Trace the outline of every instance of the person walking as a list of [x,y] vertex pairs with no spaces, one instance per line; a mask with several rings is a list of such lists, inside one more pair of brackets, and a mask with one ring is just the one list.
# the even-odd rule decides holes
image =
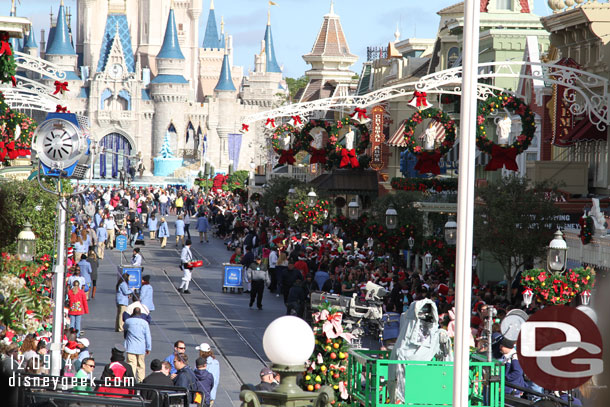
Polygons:
[[255,386],[256,390],[261,391],[265,391],[269,392],[274,390],[278,385],[274,378],[275,374],[272,369],[268,367],[264,367],[260,372],[260,383]]
[[174,354],[174,365],[177,371],[174,381],[174,386],[186,388],[189,395],[189,402],[198,405],[202,400],[202,393],[197,398],[198,388],[199,386],[197,378],[194,373],[188,365],[188,355],[184,354]]
[[162,216],[158,232],[158,236],[161,242],[160,247],[163,248],[166,246],[167,242],[167,238],[170,237],[169,228],[166,219]]
[[276,269],[278,261],[278,254],[277,250],[273,244],[272,245],[271,250],[268,257],[268,267],[269,273],[271,280],[269,287],[270,292],[274,293],[278,289],[278,284],[276,272]]
[[147,223],[147,226],[149,230],[149,234],[150,240],[155,240],[158,228],[158,220],[155,215],[154,213],[150,215],[150,216]]
[[151,335],[149,325],[147,321],[139,317],[141,314],[141,308],[135,307],[132,313],[132,317],[127,319],[124,323],[125,335],[125,347],[127,355],[127,362],[132,368],[135,374],[136,379],[139,383],[145,378],[145,356],[149,354],[151,350]]
[[106,219],[104,224],[106,229],[107,235],[106,244],[106,248],[111,249],[113,249],[114,245],[115,237],[115,232],[118,228],[116,223],[112,214],[109,214],[107,219]]
[[99,262],[96,255],[95,250],[91,248],[88,254],[87,260],[91,268],[91,275],[90,273],[91,280],[91,284],[90,291],[91,299],[95,299],[96,287],[96,282],[97,282]]
[[190,294],[190,291],[188,289],[191,279],[192,275],[192,267],[189,265],[193,258],[190,248],[192,243],[191,240],[186,240],[185,245],[182,249],[181,256],[181,268],[183,272],[182,282],[178,290],[180,292],[186,294]]
[[141,254],[140,253],[140,248],[137,248],[133,249],[132,261],[131,262],[132,266],[139,267],[143,266],[142,265],[143,258]]
[[251,283],[249,307],[251,308],[256,298],[257,308],[262,311],[262,301],[265,285],[270,284],[270,278],[267,269],[261,263],[261,256],[257,255],[253,263],[251,263],[247,270],[248,279]]
[[208,220],[206,215],[203,211],[199,213],[197,220],[196,228],[199,233],[200,239],[200,243],[202,243],[205,236],[205,240],[207,244],[209,242],[208,237],[208,233],[210,228]]
[[133,292],[128,285],[129,275],[125,272],[119,279],[116,286],[116,298],[117,312],[115,326],[115,332],[123,332],[123,327],[124,323],[123,320],[122,315],[126,308],[129,304],[129,297]]
[[87,260],[87,254],[81,254],[80,257],[80,261],[77,263],[80,268],[81,272],[81,276],[85,278],[85,285],[81,288],[86,292],[87,299],[92,285],[92,281],[91,277],[92,269],[90,264]]
[[212,407],[214,403],[220,379],[220,365],[218,361],[215,357],[213,351],[208,343],[202,343],[195,349],[199,351],[199,357],[204,358],[207,364],[207,369],[212,375],[214,380],[213,382],[213,386],[210,392],[210,401],[209,405]]
[[191,239],[190,230],[191,215],[190,214],[188,208],[186,211],[185,209],[184,220],[184,226],[186,238]]
[[80,287],[80,281],[74,281],[72,286],[68,293],[68,306],[69,310],[68,313],[70,321],[70,327],[78,332],[78,336],[81,336],[81,321],[82,315],[89,313],[87,298],[85,292]]
[[175,223],[176,237],[176,246],[177,248],[180,241],[184,247],[185,224],[185,222],[182,215],[179,215]]
[[96,236],[98,244],[97,245],[97,255],[100,260],[103,260],[106,244],[106,242],[108,238],[107,230],[104,225],[99,225],[96,230]]
[[196,370],[193,371],[199,383],[199,387],[203,390],[203,401],[201,405],[206,407],[210,405],[210,394],[213,387],[214,381],[213,375],[207,370],[207,359],[200,357],[196,359]]
[[155,310],[153,299],[153,288],[150,284],[150,280],[151,276],[149,275],[144,275],[142,278],[142,285],[140,291],[140,300],[141,304],[145,306],[149,311]]

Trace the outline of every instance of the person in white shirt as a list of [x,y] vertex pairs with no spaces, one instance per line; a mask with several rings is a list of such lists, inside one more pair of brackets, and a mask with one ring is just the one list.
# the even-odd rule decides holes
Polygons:
[[191,279],[192,273],[192,267],[189,266],[189,264],[193,259],[190,247],[192,243],[190,239],[187,239],[181,253],[181,268],[183,272],[182,282],[178,291],[185,294],[190,294],[190,291],[188,289]]
[[138,267],[140,267],[142,264],[143,257],[142,256],[140,253],[140,248],[135,248],[133,251],[132,261],[132,265]]
[[269,255],[268,262],[269,273],[271,281],[268,289],[272,292],[275,292],[277,288],[277,280],[276,269],[278,258],[278,254],[276,249],[273,247]]

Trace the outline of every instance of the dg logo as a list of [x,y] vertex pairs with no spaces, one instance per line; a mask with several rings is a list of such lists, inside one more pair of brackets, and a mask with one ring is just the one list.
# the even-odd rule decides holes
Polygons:
[[518,358],[525,374],[535,383],[548,390],[570,390],[578,387],[586,382],[594,375],[601,373],[603,369],[602,355],[603,345],[601,334],[595,322],[583,312],[575,308],[564,306],[551,306],[535,313],[522,325],[518,340]]

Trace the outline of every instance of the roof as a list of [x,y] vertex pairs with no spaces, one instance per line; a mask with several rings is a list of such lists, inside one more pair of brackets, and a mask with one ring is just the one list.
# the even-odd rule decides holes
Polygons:
[[231,70],[229,61],[227,53],[225,53],[222,64],[219,80],[214,89],[216,91],[235,91],[236,89],[233,82],[231,74]]
[[84,86],[80,88],[79,97],[80,98],[88,99],[89,97],[89,88]]
[[73,45],[72,45],[68,27],[66,20],[65,7],[61,5],[58,13],[57,22],[53,36],[52,41],[47,48],[46,53],[48,55],[76,55]]
[[210,6],[203,43],[203,48],[222,48],[225,46],[220,46],[220,40],[216,20],[214,6],[212,1]]
[[317,189],[324,190],[333,193],[349,193],[356,192],[363,194],[378,195],[378,175],[376,171],[370,170],[336,169],[331,172],[323,174],[314,179],[310,183]]
[[142,100],[151,100],[148,91],[146,89],[142,89],[141,96]]
[[328,81],[324,81],[320,79],[313,79],[309,81],[301,96],[298,102],[304,102],[316,100],[331,97],[335,90],[335,86]]
[[176,75],[160,74],[162,75],[158,75],[149,83],[170,83],[185,84],[189,82],[181,75]]
[[265,43],[266,65],[266,72],[282,72],[276,60],[273,41],[270,22],[268,21],[266,28],[264,39]]
[[338,16],[332,12],[324,16],[324,19],[317,38],[310,53],[303,56],[337,56],[342,57],[357,58],[357,56],[350,53],[348,45]]
[[25,40],[24,48],[38,48],[35,38],[34,30],[31,27],[30,30]]
[[105,66],[113,44],[113,40],[118,31],[120,42],[124,57],[124,61],[128,71],[133,73],[135,70],[135,61],[132,48],[129,26],[126,15],[124,14],[109,14],[106,19],[105,29],[100,50],[100,57],[98,62],[97,71],[100,72],[104,70]]
[[372,72],[372,65],[369,63],[364,63],[363,66],[356,94],[359,96],[368,93],[370,90],[370,84]]
[[175,17],[173,7],[169,12],[166,29],[162,46],[158,54],[157,53],[157,58],[162,59],[185,59],[183,54],[182,54],[178,40],[177,31],[175,21]]

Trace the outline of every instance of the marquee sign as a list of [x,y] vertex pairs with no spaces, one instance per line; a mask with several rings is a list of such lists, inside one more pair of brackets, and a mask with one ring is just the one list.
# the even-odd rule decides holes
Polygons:
[[370,138],[371,146],[371,156],[370,167],[376,171],[378,171],[382,169],[384,165],[382,155],[382,144],[384,140],[383,125],[384,118],[383,118],[385,110],[382,106],[376,106],[371,109],[372,121],[372,130]]

